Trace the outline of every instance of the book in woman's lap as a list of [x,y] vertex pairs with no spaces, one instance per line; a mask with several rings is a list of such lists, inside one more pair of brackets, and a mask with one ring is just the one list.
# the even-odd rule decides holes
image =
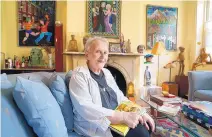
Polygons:
[[[133,112],[135,112],[139,114],[140,115],[144,114],[146,112],[145,108],[143,108],[137,104],[134,103],[130,101],[125,101],[123,102],[114,110],[118,111]],[[123,136],[127,136],[126,135],[128,132],[130,128],[127,125],[123,124],[115,124],[117,125],[111,124],[110,126],[111,130],[112,130],[119,134]]]

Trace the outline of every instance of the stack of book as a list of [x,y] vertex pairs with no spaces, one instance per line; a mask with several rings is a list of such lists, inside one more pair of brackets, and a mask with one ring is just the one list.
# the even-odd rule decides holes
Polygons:
[[173,98],[169,98],[165,97],[161,94],[162,95],[152,95],[150,96],[150,100],[156,103],[161,106],[164,104],[178,104],[182,103],[182,99],[176,96]]
[[194,120],[201,125],[209,129],[211,129],[212,127],[212,102],[204,101],[193,101],[189,102],[184,102],[182,106],[182,111],[185,115]]
[[158,111],[172,116],[176,116],[180,110],[180,106],[173,105],[169,104],[165,104],[161,106],[158,108]]

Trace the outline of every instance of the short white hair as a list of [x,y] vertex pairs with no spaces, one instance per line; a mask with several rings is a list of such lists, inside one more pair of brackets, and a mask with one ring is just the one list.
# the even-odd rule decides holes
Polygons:
[[95,37],[97,36],[93,37],[90,37],[87,41],[85,45],[85,52],[89,51],[90,47],[92,46],[95,41],[100,41],[106,43],[107,46],[109,46],[109,43],[107,39],[100,37]]

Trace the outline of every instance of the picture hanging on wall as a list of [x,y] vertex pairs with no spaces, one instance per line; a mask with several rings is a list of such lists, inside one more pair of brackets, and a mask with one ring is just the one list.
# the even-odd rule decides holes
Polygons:
[[18,1],[18,25],[19,33],[18,38],[19,42],[19,46],[34,46],[42,44],[46,44],[50,46],[54,46],[54,34],[55,14],[55,1],[38,1],[31,0],[27,1]]
[[110,1],[87,1],[87,16],[88,24],[87,22],[88,33],[90,33],[92,35],[96,35],[113,38],[119,38],[120,34],[120,28],[121,6],[121,2],[116,0],[117,1],[114,0]]
[[164,43],[166,50],[171,51],[177,50],[177,26],[178,12],[178,8],[166,7],[159,6],[147,5],[147,50],[148,50],[152,49],[156,42],[161,41]]

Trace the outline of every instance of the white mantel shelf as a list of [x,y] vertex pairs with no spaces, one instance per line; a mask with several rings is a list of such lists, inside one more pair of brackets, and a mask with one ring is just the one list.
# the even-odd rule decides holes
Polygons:
[[[109,53],[109,55],[120,56],[145,56],[143,54],[135,53]],[[64,52],[63,55],[83,55],[86,53],[82,52]]]

